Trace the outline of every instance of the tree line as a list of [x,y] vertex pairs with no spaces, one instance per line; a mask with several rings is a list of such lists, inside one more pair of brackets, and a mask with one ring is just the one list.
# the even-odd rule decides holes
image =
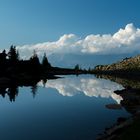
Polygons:
[[20,56],[18,51],[15,46],[12,45],[7,53],[6,50],[3,50],[0,54],[0,76],[3,75],[13,74],[24,73],[32,75],[39,74],[41,72],[45,71],[47,69],[51,68],[51,64],[49,62],[47,57],[45,53],[44,54],[43,58],[41,62],[40,63],[39,58],[36,52],[34,51],[32,56],[27,60],[20,59]]

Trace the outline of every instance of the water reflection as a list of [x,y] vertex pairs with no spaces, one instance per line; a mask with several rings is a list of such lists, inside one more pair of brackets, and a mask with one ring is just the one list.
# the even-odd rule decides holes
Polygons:
[[[11,87],[0,87],[0,94],[4,99],[6,96],[6,94],[9,98],[9,101],[13,102],[17,99],[16,98],[18,95],[19,89],[18,91],[19,87],[20,86],[14,85],[9,86]],[[33,97],[35,97],[37,90],[37,84],[32,86],[31,85],[31,90]]]
[[[123,89],[124,88],[120,85],[114,82],[112,82],[108,80],[102,79],[98,79],[93,76],[82,76],[78,77],[70,76],[69,77],[57,79],[58,80],[49,80],[45,85],[46,88],[53,88],[57,90],[58,92],[59,93],[64,96],[73,96],[77,94],[83,94],[90,97],[95,97],[110,98],[114,99],[119,104],[122,99],[122,97],[114,93],[114,91],[119,89]],[[42,81],[37,84],[40,86],[44,86],[44,81],[43,83]]]
[[[34,98],[35,98],[38,86],[42,86],[43,87],[56,89],[58,92],[59,93],[64,96],[73,96],[77,94],[83,94],[90,97],[95,97],[110,98],[110,97],[116,101],[118,104],[123,99],[118,95],[113,92],[113,91],[124,88],[122,86],[116,83],[112,82],[108,80],[100,79],[98,79],[93,76],[81,76],[77,77],[73,76],[68,76],[66,77],[53,80],[49,80],[45,79],[41,80],[42,81],[38,83],[38,81],[34,82],[31,84],[26,85],[31,87],[31,91]],[[4,95],[8,95],[11,102],[15,101],[15,100],[18,95],[18,87],[20,86],[22,86],[15,83],[11,84],[13,85],[7,86],[1,86],[0,89],[0,93],[3,98],[6,96]]]
[[12,101],[15,101],[16,97],[17,95],[18,97],[18,87],[16,86],[12,86],[8,88],[6,87],[1,87],[0,90],[0,94],[4,99],[7,93],[8,97],[9,95],[9,99],[12,103]]
[[128,77],[129,78],[124,77],[120,77],[113,75],[96,75],[97,78],[106,79],[117,83],[122,85],[124,88],[128,88],[129,87],[138,89],[139,88],[140,90],[140,81],[139,77],[133,77],[133,79]]
[[[26,81],[29,83],[12,83],[12,85],[0,85],[0,95],[6,99],[1,99],[1,103],[0,108],[1,112],[0,119],[0,139],[5,140],[13,139],[12,140],[18,139],[23,140],[27,139],[40,140],[58,140],[56,139],[65,140],[86,140],[95,139],[97,135],[103,131],[107,127],[111,126],[115,122],[118,117],[124,117],[129,115],[124,109],[115,111],[106,109],[105,105],[117,102],[119,103],[122,98],[118,95],[113,92],[115,90],[124,88],[122,86],[114,82],[107,80],[102,79],[98,79],[91,75],[85,75],[77,77],[75,76],[67,76],[64,78],[53,80],[44,79],[40,82],[36,81]],[[7,102],[7,96],[9,100],[15,103],[11,103]],[[32,91],[32,95],[30,94]]]
[[54,79],[52,80],[44,79],[39,82],[38,80],[27,84],[26,83],[22,84],[13,83],[12,85],[5,85],[0,86],[0,94],[4,99],[7,94],[11,102],[15,101],[17,96],[18,96],[18,88],[22,86],[29,86],[31,89],[31,93],[32,91],[33,98],[35,98],[37,91],[38,86],[44,87],[47,88],[52,88],[57,90],[59,94],[70,97],[79,94],[84,94],[85,96],[92,97],[111,98],[117,102],[119,105],[122,98],[121,96],[114,93],[114,91],[124,89],[124,87],[139,87],[140,83],[132,80],[119,78],[117,77],[103,76],[103,75],[99,77],[90,76],[84,75],[86,76],[78,76],[80,77],[72,76],[67,76],[64,78]]

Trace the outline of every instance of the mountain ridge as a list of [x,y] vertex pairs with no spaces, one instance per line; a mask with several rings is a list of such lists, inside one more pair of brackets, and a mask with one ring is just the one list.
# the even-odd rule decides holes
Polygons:
[[131,73],[135,73],[140,71],[140,54],[138,55],[133,57],[127,58],[127,57],[122,60],[115,63],[113,63],[109,65],[97,65],[94,69],[93,71],[99,73],[97,72],[105,73],[103,72],[112,73],[122,73],[126,72],[126,74]]

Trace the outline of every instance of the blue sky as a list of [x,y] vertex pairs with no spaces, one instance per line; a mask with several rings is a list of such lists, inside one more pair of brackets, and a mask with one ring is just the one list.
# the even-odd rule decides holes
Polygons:
[[112,34],[129,23],[133,23],[136,27],[140,27],[140,14],[139,16],[140,10],[140,0],[0,0],[0,48],[8,48],[12,44],[19,45],[30,44],[34,44],[42,42],[58,40],[62,35],[72,33],[77,35],[81,37],[84,37],[90,34],[103,34],[108,33]]

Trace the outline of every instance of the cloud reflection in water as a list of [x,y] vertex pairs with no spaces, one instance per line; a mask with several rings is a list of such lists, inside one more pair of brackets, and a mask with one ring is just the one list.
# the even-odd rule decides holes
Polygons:
[[[81,76],[77,77],[69,76],[71,77],[62,78],[55,80],[48,80],[48,81],[45,85],[46,88],[52,88],[57,90],[59,94],[63,95],[64,96],[73,96],[79,94],[84,94],[85,96],[92,97],[110,98],[111,98],[117,102],[119,104],[122,99],[123,98],[116,94],[115,95],[114,91],[119,89],[123,89],[124,88],[120,85],[114,82],[112,82],[108,80],[102,79],[98,79],[92,76]],[[39,86],[43,86],[43,83],[41,82],[38,83]]]

